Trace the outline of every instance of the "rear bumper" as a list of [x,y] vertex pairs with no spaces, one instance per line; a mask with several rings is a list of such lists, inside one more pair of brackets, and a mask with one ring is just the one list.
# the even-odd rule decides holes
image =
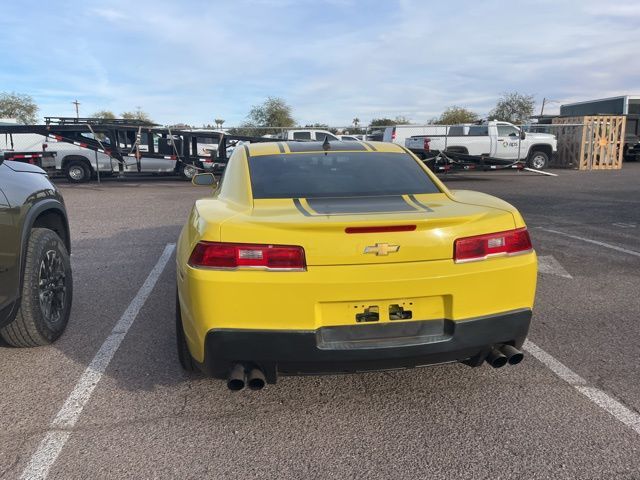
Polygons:
[[459,321],[441,320],[386,322],[328,327],[323,327],[313,331],[220,329],[212,329],[206,334],[204,363],[200,365],[204,372],[216,378],[226,378],[233,365],[237,363],[261,367],[269,383],[275,383],[278,375],[344,373],[414,367],[449,362],[464,361],[473,366],[478,366],[483,362],[491,347],[498,344],[510,344],[520,348],[528,332],[532,313],[528,308],[501,314]]

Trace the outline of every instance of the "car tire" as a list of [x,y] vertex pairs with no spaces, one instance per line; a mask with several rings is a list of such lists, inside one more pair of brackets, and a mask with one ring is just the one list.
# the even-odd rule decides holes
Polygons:
[[65,173],[68,180],[72,183],[81,183],[89,181],[91,177],[91,172],[88,166],[84,162],[77,160],[71,160],[67,165],[65,169]]
[[69,320],[73,293],[73,282],[69,255],[63,242],[57,234],[51,230],[43,228],[34,228],[30,233],[26,248],[26,254],[22,284],[20,306],[15,318],[11,323],[0,329],[0,335],[10,345],[16,347],[33,347],[51,344],[62,334]]
[[196,165],[182,163],[180,167],[180,174],[183,179],[188,181],[192,181],[193,177],[198,173],[198,169],[194,166]]
[[528,166],[536,170],[543,170],[547,167],[549,162],[549,158],[548,154],[542,151],[534,151],[530,156],[528,162]]
[[183,328],[180,305],[177,290],[176,291],[176,315],[175,313],[176,321],[176,334],[178,358],[181,365],[184,370],[189,372],[193,372],[197,371],[197,367],[190,353],[186,340]]

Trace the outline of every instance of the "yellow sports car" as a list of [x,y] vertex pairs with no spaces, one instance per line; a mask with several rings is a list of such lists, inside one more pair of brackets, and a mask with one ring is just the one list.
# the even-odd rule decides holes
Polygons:
[[[225,379],[230,390],[259,389],[283,375],[338,373],[403,368],[450,362],[479,366],[485,361],[494,367],[518,363],[523,357],[520,348],[528,332],[536,288],[537,261],[524,221],[516,208],[498,198],[472,191],[449,191],[410,151],[391,143],[371,142],[260,142],[235,148],[221,181],[210,197],[197,201],[180,236],[177,248],[177,287],[176,316],[179,360],[185,369],[199,369],[214,377]],[[202,174],[193,179],[196,184],[214,184],[211,174]]]

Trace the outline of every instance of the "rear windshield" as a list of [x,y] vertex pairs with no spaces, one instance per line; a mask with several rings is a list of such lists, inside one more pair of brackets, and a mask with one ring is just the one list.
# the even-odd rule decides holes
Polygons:
[[439,193],[439,190],[427,174],[411,156],[402,153],[335,152],[337,153],[307,153],[250,157],[249,164],[254,199],[283,198],[344,197]]

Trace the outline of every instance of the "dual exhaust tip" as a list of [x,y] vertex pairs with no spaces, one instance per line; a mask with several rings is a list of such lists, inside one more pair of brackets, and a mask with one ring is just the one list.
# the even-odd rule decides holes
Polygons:
[[[258,368],[248,368],[241,364],[235,364],[232,369],[227,379],[227,386],[230,391],[240,391],[247,387],[251,390],[255,391],[262,390],[266,384],[266,380],[263,372]],[[523,352],[510,345],[505,344],[495,347],[493,347],[486,358],[486,362],[494,368],[500,368],[507,364],[514,365],[520,364],[524,357]]]
[[263,372],[258,368],[253,368],[247,369],[243,364],[236,364],[232,369],[227,380],[227,386],[230,391],[240,391],[247,387],[251,390],[255,391],[263,389],[266,384],[266,380]]
[[519,363],[523,360],[524,356],[522,352],[514,347],[513,346],[504,344],[497,347],[493,347],[486,359],[486,362],[494,368],[500,368],[506,365],[506,364],[515,365]]

